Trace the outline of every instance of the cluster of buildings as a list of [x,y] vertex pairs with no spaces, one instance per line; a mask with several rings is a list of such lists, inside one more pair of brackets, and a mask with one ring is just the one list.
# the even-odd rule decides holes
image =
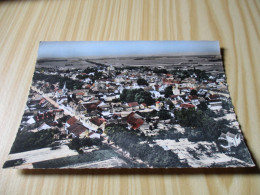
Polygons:
[[[138,130],[148,136],[153,136],[162,129],[167,129],[173,125],[175,109],[183,109],[192,108],[197,109],[197,106],[203,103],[212,110],[217,111],[222,109],[222,100],[227,100],[229,97],[224,75],[210,75],[208,79],[200,81],[196,79],[197,75],[193,73],[186,78],[182,79],[175,75],[167,73],[155,73],[151,69],[146,71],[135,68],[130,69],[126,68],[118,70],[111,66],[105,68],[96,66],[97,72],[102,72],[103,76],[95,81],[91,79],[95,72],[86,73],[82,70],[72,70],[67,73],[62,73],[63,76],[82,83],[82,89],[78,89],[68,90],[65,81],[62,88],[58,88],[60,83],[49,83],[43,80],[38,80],[34,81],[28,100],[20,130],[26,129],[32,131],[40,131],[52,128],[59,128],[64,136],[99,138],[105,130],[106,125],[113,123],[118,124],[125,124],[129,129]],[[125,102],[121,101],[120,96],[124,89],[141,89],[149,93],[154,100],[154,104],[148,106],[146,102]],[[157,113],[162,110],[167,111],[170,117],[166,119],[162,119],[156,114],[151,117],[143,117],[153,113]],[[139,85],[137,81],[140,78],[146,80],[149,85]],[[49,75],[55,75],[56,73],[46,71],[42,74]],[[169,92],[169,86],[172,92],[166,98],[166,87]]]

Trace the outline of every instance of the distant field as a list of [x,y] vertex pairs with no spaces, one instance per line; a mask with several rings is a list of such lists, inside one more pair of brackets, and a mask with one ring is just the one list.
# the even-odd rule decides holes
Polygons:
[[72,59],[50,59],[42,60],[37,62],[37,66],[38,68],[42,67],[49,68],[69,69],[73,68],[84,69],[87,67],[99,65],[104,66],[110,66],[110,65],[118,67],[135,66],[141,66],[162,67],[167,69],[176,68],[183,69],[187,69],[195,67],[202,70],[210,71],[214,70],[218,71],[223,72],[222,60],[220,56],[148,56],[150,57],[144,56],[146,57],[128,57],[112,58],[86,59],[82,58]]

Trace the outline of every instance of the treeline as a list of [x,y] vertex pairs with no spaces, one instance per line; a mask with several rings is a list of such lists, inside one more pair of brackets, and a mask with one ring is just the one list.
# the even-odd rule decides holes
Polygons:
[[106,127],[106,132],[109,137],[109,140],[113,141],[113,142],[124,150],[129,152],[131,156],[132,157],[136,157],[149,164],[150,166],[155,167],[189,167],[189,165],[188,164],[184,162],[180,162],[178,155],[168,150],[164,150],[161,146],[155,145],[151,147],[146,143],[142,144],[138,143],[142,140],[142,138],[132,131],[127,131],[125,126],[123,125],[110,125]]
[[230,123],[228,120],[224,119],[216,121],[211,115],[212,115],[211,111],[206,111],[191,109],[184,109],[180,110],[176,110],[175,113],[176,122],[182,126],[187,128],[190,129],[185,131],[185,136],[191,141],[217,141],[222,132],[225,133],[229,132],[233,133],[237,133],[237,130],[231,127],[229,127]]
[[[85,69],[84,68],[83,73],[86,73],[86,75],[80,75],[82,74],[77,75],[77,78],[80,79],[84,79],[88,78],[92,80],[92,82],[96,82],[94,81],[101,79],[103,77],[103,73],[98,71],[98,69],[97,68],[93,68],[89,67]],[[93,75],[91,74],[89,73],[93,73]]]
[[124,89],[121,94],[120,96],[120,100],[124,102],[133,102],[144,103],[148,105],[153,105],[155,101],[154,100],[151,96],[151,93],[143,90],[144,89]]
[[50,145],[54,141],[54,135],[59,133],[59,130],[57,129],[51,130],[53,129],[48,129],[50,130],[45,130],[37,132],[33,132],[19,131],[14,142],[10,152],[11,154],[16,153],[18,153],[32,150],[44,148]]
[[207,74],[205,70],[202,70],[194,68],[195,69],[181,70],[179,69],[173,70],[169,73],[171,73],[178,77],[179,79],[180,77],[183,81],[183,79],[188,78],[194,74],[198,77],[195,78],[196,80],[201,82],[203,80],[208,80],[210,75],[208,72]]
[[95,145],[96,146],[101,146],[102,144],[102,140],[97,138],[92,139],[87,137],[83,138],[80,138],[76,137],[72,139],[68,146],[69,146],[70,149],[78,151],[80,154],[81,152],[81,150],[80,149],[84,147],[91,147]]
[[59,83],[59,88],[62,88],[66,81],[66,88],[70,90],[77,89],[82,89],[83,82],[73,80],[68,77],[64,77],[57,75],[47,75],[40,73],[35,73],[33,77],[33,80],[34,82],[39,81],[43,81],[47,82],[51,85],[58,83]]

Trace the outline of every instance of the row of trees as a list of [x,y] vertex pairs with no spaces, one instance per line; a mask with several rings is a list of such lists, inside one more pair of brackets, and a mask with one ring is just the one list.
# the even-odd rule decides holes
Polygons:
[[135,132],[131,131],[127,131],[124,125],[111,125],[106,127],[106,132],[109,137],[109,139],[113,141],[113,142],[124,150],[128,151],[132,157],[136,157],[141,159],[142,161],[147,162],[150,166],[157,167],[188,167],[188,163],[183,163],[181,162],[176,154],[170,151],[166,151],[161,147],[157,145],[155,145],[151,147],[146,143],[142,144],[138,143],[142,140],[142,137],[138,136]]
[[82,147],[90,147],[95,145],[96,146],[101,146],[102,144],[102,143],[101,139],[96,138],[92,139],[87,137],[83,138],[80,138],[76,137],[72,139],[68,146],[69,146],[70,149],[75,150],[79,152]]
[[172,75],[173,74],[177,77],[182,79],[182,80],[186,78],[188,78],[192,76],[194,73],[197,77],[196,76],[196,80],[201,82],[203,80],[208,80],[210,75],[208,72],[207,74],[205,70],[202,70],[194,68],[194,69],[183,70],[179,70],[179,69],[171,71]]
[[43,81],[47,82],[51,85],[58,83],[59,83],[59,88],[61,88],[63,87],[65,82],[66,82],[66,85],[67,89],[71,90],[76,89],[82,89],[83,82],[73,80],[68,77],[64,77],[57,75],[47,75],[40,73],[35,73],[33,79],[34,82],[39,81]]

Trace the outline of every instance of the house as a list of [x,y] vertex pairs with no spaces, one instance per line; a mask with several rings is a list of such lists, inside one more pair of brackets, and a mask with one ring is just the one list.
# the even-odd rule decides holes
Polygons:
[[97,106],[103,111],[107,111],[111,108],[109,104],[102,102]]
[[196,80],[195,78],[187,78],[183,79],[181,83],[181,87],[184,87],[195,88]]
[[129,111],[139,110],[139,106],[138,102],[131,102],[127,103],[128,108],[126,109]]
[[39,103],[43,98],[41,95],[37,94],[36,95],[31,98],[33,99],[31,99],[29,104],[31,105],[32,104],[39,104]]
[[161,93],[155,90],[154,91],[150,91],[150,93],[151,93],[153,98],[158,98],[164,96],[162,95],[161,94]]
[[38,127],[38,131],[46,130],[52,128],[50,126],[45,123],[44,123]]
[[55,115],[52,110],[42,113],[40,113],[38,112],[35,118],[37,122],[49,120],[54,120],[55,119]]
[[98,105],[102,102],[99,100],[93,100],[91,101],[82,103],[83,106],[87,109],[87,113],[91,113],[92,111],[96,111],[98,109],[97,105]]
[[145,103],[141,103],[143,104],[140,104],[140,109],[144,110],[145,108],[146,110],[147,106]]
[[241,137],[239,133],[235,134],[233,134],[229,132],[225,133],[227,134],[222,133],[218,139],[221,141],[221,140],[226,142],[226,144],[225,145],[221,144],[221,147],[228,149],[230,149],[232,146],[237,147],[241,142]]
[[135,113],[136,112],[132,112],[126,117],[127,119],[127,123],[131,125],[132,126],[131,128],[135,130],[138,129],[142,124],[143,126],[144,121],[141,116]]
[[195,108],[195,105],[188,103],[184,103],[179,106],[182,108],[187,108],[185,109],[191,108]]
[[146,132],[150,130],[150,125],[146,122],[145,122],[139,127],[140,129],[141,130],[139,131]]
[[220,101],[211,101],[213,102],[209,102],[208,108],[212,110],[221,110],[222,108],[222,102]]
[[78,99],[82,99],[85,93],[83,92],[79,92],[77,93],[76,94],[76,98]]
[[47,100],[44,98],[42,98],[39,103],[39,105],[40,105],[44,104]]
[[52,106],[52,104],[50,102],[46,101],[45,102],[41,104],[41,108],[42,107],[48,108]]
[[79,103],[75,111],[77,115],[78,114],[82,114],[80,115],[85,114],[87,113],[87,108],[81,103]]
[[56,118],[60,118],[64,116],[64,110],[62,109],[57,109],[53,110],[54,113]]
[[86,121],[86,125],[90,127],[90,129],[95,130],[95,131],[99,129],[99,128],[103,130],[103,131],[105,130],[106,120],[104,118],[94,117],[90,119],[87,119]]
[[163,107],[163,102],[157,101],[156,104],[156,109],[159,110]]
[[75,123],[73,124],[69,127],[67,128],[68,132],[72,134],[75,138],[76,137],[82,138],[87,136],[88,134],[88,129],[86,127],[79,123]]
[[30,119],[25,122],[28,124],[34,124],[36,122],[33,117],[34,116],[30,116],[29,118]]
[[172,90],[174,95],[181,95],[181,90],[180,92],[178,84],[176,84],[174,85]]
[[76,120],[75,116],[74,116],[69,119],[67,121],[65,125],[65,127],[69,127],[77,122],[77,118]]
[[90,132],[88,135],[88,137],[92,139],[96,138],[100,139],[100,134],[95,132]]
[[114,93],[109,95],[104,95],[103,97],[104,101],[109,102],[111,102],[116,99],[120,98],[120,95],[115,95]]

